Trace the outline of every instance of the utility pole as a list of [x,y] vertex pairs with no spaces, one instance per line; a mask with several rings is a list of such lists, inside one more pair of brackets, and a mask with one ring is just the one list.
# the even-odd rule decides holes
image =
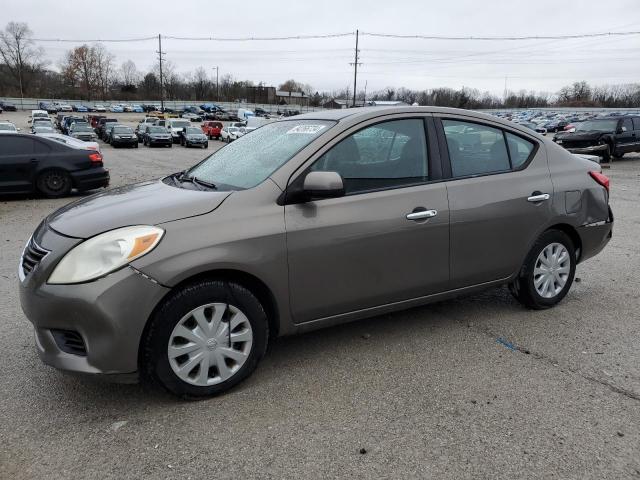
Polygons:
[[159,50],[157,51],[159,60],[160,87],[160,93],[161,109],[164,113],[164,97],[163,78],[163,74],[162,65],[164,52],[162,50],[161,38],[161,34],[158,34]]
[[366,97],[368,81],[366,79],[365,84],[364,93],[363,106],[363,107],[366,106]]
[[218,77],[219,70],[219,66],[216,66],[211,68],[216,70],[216,101],[219,102],[219,75]]
[[357,71],[358,65],[362,65],[359,62],[359,52],[358,47],[359,31],[357,28],[356,33],[355,56],[353,63],[350,64],[354,66],[354,74],[353,97],[353,102],[352,106],[355,107],[356,105],[356,100],[357,78]]

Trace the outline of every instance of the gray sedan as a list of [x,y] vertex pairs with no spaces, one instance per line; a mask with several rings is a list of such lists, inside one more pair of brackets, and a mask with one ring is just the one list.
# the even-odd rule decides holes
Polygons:
[[44,219],[27,243],[19,267],[21,301],[24,312],[35,327],[37,348],[43,361],[56,368],[128,381],[147,379],[182,397],[204,397],[224,392],[253,373],[271,338],[320,328],[503,285],[527,308],[544,309],[556,305],[569,293],[577,264],[599,253],[612,236],[613,217],[609,205],[609,180],[595,163],[577,157],[525,127],[482,114],[461,110],[418,107],[374,107],[306,114],[268,124],[222,148],[192,168],[157,180],[116,189],[74,202]]

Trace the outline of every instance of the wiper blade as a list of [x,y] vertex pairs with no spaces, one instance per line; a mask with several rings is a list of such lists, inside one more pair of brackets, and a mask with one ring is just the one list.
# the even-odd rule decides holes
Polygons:
[[210,182],[205,181],[200,179],[195,176],[189,176],[184,173],[186,172],[181,172],[177,179],[182,182],[187,181],[199,186],[204,187],[211,189],[217,189],[216,185]]

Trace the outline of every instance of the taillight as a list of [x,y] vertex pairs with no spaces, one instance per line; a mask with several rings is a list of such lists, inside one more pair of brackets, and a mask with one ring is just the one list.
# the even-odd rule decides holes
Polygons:
[[91,153],[89,156],[90,162],[93,164],[102,164],[103,157],[102,157],[100,153],[96,152],[97,153]]
[[605,175],[600,172],[596,171],[590,171],[589,173],[592,178],[599,184],[602,186],[609,192],[610,183],[610,179]]

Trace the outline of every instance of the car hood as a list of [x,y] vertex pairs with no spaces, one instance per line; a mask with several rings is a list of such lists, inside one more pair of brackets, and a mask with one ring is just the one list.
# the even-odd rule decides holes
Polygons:
[[202,215],[214,211],[232,192],[196,191],[179,188],[165,184],[161,179],[117,188],[73,202],[51,214],[46,220],[51,228],[64,235],[79,238],[87,238],[115,228],[134,225],[155,225],[180,219]]
[[556,139],[567,140],[574,140],[578,141],[585,140],[596,140],[600,138],[606,132],[596,131],[588,131],[586,132],[570,132],[560,133],[556,135]]

